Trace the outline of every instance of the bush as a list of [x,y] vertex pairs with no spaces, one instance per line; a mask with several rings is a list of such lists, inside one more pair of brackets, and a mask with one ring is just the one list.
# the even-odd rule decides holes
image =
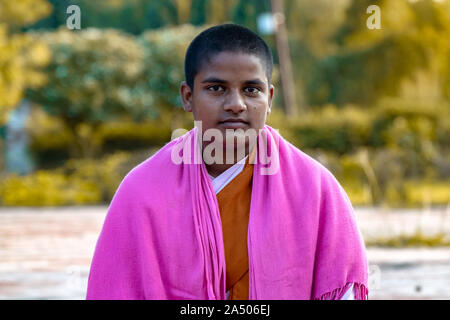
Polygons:
[[9,206],[55,206],[105,204],[110,202],[118,186],[125,175],[136,165],[150,156],[151,151],[140,151],[142,152],[128,153],[121,152],[96,160],[69,160],[64,167],[52,170],[41,170],[25,176],[19,176],[13,173],[0,182],[0,201],[2,205]]
[[306,149],[313,149],[317,148],[342,154],[352,152],[360,146],[367,145],[369,137],[372,119],[373,114],[355,106],[350,106],[340,109],[332,105],[328,105],[318,110],[311,110],[293,119],[290,119],[288,125],[293,141],[296,145]]
[[101,196],[100,201],[98,202],[109,203],[121,181],[130,170],[139,163],[143,161],[151,155],[152,151],[147,150],[143,150],[138,152],[117,152],[113,154],[97,160],[93,159],[72,159],[67,162],[63,169],[65,176],[74,177],[90,182],[96,186]]
[[405,181],[406,197],[406,201],[409,205],[414,206],[443,205],[450,204],[450,181],[437,181],[415,180]]
[[450,179],[443,177],[439,177],[428,172],[434,172],[432,167],[423,167],[424,174],[415,178],[410,173],[415,160],[409,157],[408,151],[402,150],[381,148],[375,149],[360,148],[356,153],[340,155],[332,152],[315,149],[304,149],[305,152],[321,163],[333,173],[346,191],[354,205],[387,205],[393,207],[410,207],[428,205],[447,205],[450,201]]
[[[99,146],[99,156],[106,156],[119,151],[137,151],[141,149],[159,147],[170,141],[171,135],[171,116],[164,113],[162,119],[156,120],[145,120],[138,123],[129,118],[124,117],[120,120],[104,122],[98,127],[97,131],[92,133],[92,139],[96,140]],[[76,158],[72,151],[72,147],[76,140],[59,118],[49,115],[39,108],[33,108],[32,113],[27,124],[27,130],[30,136],[30,148],[38,168],[51,169],[62,167],[67,160]],[[179,118],[181,121],[181,127],[189,128],[188,124],[192,122],[191,115],[182,110],[178,110]]]
[[108,122],[101,125],[97,134],[102,145],[103,151],[124,150],[135,150],[137,149],[155,146],[161,146],[170,141],[171,135],[171,130],[169,125],[165,125],[160,121],[151,120],[139,123],[128,121],[122,121]]
[[10,206],[57,206],[66,205],[97,204],[101,199],[101,195],[96,185],[89,181],[85,181],[76,177],[69,177],[58,171],[45,171],[41,170],[23,177],[14,174],[9,176],[0,183],[0,198],[3,205]]
[[411,103],[399,100],[385,100],[379,105],[368,108],[351,105],[342,108],[332,105],[309,110],[295,118],[281,119],[279,115],[275,115],[275,120],[271,120],[272,114],[268,118],[268,123],[275,123],[283,128],[287,126],[294,143],[298,146],[306,149],[317,148],[342,154],[354,152],[361,146],[377,148],[382,147],[412,148],[419,152],[423,152],[425,156],[433,157],[438,149],[447,149],[450,144],[450,119],[446,115],[450,109],[449,105],[444,103],[437,105],[427,105]]

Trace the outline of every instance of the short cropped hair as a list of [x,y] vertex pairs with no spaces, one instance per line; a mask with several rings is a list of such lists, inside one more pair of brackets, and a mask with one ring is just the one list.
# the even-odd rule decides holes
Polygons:
[[202,67],[204,63],[209,61],[213,56],[223,52],[245,53],[253,55],[259,58],[264,69],[269,83],[271,80],[273,69],[273,58],[271,50],[263,39],[254,32],[245,27],[235,24],[223,24],[208,28],[195,37],[188,47],[185,58],[185,75],[187,84],[193,91],[194,85],[194,78]]

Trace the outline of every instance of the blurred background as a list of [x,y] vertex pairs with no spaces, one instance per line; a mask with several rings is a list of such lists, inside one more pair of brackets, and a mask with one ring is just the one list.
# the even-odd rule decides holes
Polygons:
[[206,27],[227,22],[241,24],[260,34],[272,49],[275,65],[273,83],[276,87],[274,105],[267,122],[292,143],[324,164],[340,181],[352,201],[368,251],[370,266],[370,299],[450,299],[450,0],[105,0],[101,1],[39,0],[0,1],[0,299],[84,299],[90,262],[108,205],[119,183],[128,171],[170,141],[173,129],[193,127],[192,114],[183,111],[178,91],[184,76],[184,55],[190,41]]

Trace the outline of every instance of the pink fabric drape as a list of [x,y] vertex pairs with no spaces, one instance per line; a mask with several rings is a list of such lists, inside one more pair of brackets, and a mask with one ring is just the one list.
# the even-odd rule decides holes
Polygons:
[[[124,178],[111,203],[95,250],[88,281],[87,299],[225,299],[225,260],[220,216],[216,197],[201,156],[197,138],[198,130],[194,128],[183,136],[168,143],[154,155],[136,167]],[[249,299],[340,299],[350,284],[354,284],[356,299],[367,299],[368,266],[364,246],[349,199],[334,177],[326,168],[282,138],[277,131],[266,125],[260,136],[254,169],[248,236],[249,264]],[[174,161],[173,154],[184,156],[184,162]]]

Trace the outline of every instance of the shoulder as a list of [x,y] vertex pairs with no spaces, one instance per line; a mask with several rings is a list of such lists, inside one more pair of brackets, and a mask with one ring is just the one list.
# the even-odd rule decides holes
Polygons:
[[315,193],[314,198],[320,200],[321,204],[324,205],[329,202],[339,202],[341,206],[349,208],[351,207],[350,201],[345,191],[334,175],[324,165],[289,142],[285,140],[281,145],[280,143],[280,148],[284,148],[281,159],[281,166],[285,168],[284,174],[291,179],[295,179],[304,190]]
[[128,198],[127,194],[135,198],[142,195],[150,195],[157,191],[160,186],[167,183],[170,178],[170,174],[173,170],[169,167],[173,164],[171,160],[171,151],[173,147],[180,139],[175,139],[168,143],[152,155],[129,171],[122,180],[116,192],[115,197]]
[[330,170],[317,160],[286,140],[285,139],[283,145],[285,149],[280,160],[284,166],[288,168],[290,174],[292,174],[300,178],[305,179],[315,184],[330,183],[339,184],[334,176],[330,171]]

